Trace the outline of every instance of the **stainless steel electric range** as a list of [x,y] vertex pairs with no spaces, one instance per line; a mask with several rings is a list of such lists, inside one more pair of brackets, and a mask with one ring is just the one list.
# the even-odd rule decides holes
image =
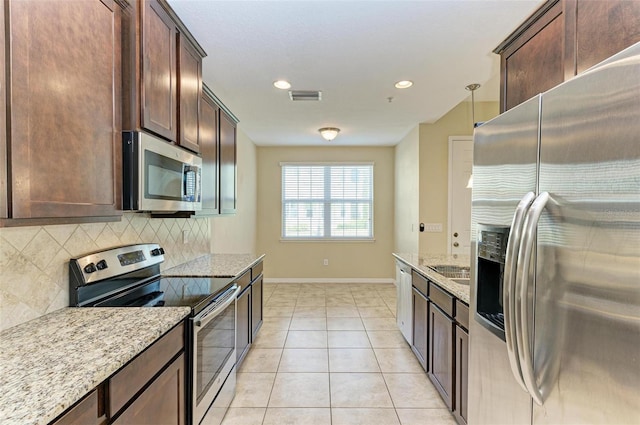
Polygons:
[[70,305],[80,307],[145,307],[186,306],[191,308],[185,341],[187,364],[187,424],[199,424],[206,415],[207,424],[220,424],[235,393],[236,373],[235,369],[236,351],[236,296],[240,289],[231,278],[185,277],[161,277],[160,265],[164,260],[164,249],[156,244],[139,244],[119,247],[92,253],[70,260]]

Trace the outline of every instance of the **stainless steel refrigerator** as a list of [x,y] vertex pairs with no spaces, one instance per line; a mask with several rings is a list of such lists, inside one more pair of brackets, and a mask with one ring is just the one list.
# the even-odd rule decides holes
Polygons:
[[477,128],[474,137],[474,155],[472,205],[472,272],[469,368],[469,424],[640,424],[640,42],[584,73],[520,105]]

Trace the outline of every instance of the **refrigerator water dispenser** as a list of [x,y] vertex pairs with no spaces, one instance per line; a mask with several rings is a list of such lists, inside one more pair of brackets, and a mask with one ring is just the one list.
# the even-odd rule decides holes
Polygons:
[[476,321],[503,340],[505,340],[503,302],[503,286],[506,249],[510,227],[503,227],[479,225],[477,266],[476,305]]

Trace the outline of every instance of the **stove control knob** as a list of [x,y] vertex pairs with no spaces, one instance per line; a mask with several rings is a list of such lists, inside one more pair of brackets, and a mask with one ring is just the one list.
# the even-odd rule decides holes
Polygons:
[[158,249],[152,249],[150,253],[151,253],[152,256],[156,256],[160,255],[160,250]]
[[95,272],[97,269],[94,263],[90,263],[84,267],[84,272],[88,274]]
[[165,254],[165,250],[161,247],[159,248],[160,254],[164,255]]
[[105,260],[101,260],[96,264],[97,270],[102,270],[108,268],[108,266]]

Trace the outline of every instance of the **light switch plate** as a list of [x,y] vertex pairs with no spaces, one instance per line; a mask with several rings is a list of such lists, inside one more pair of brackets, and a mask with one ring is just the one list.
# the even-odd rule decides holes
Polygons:
[[425,230],[426,232],[435,233],[442,232],[443,228],[442,223],[425,223]]

